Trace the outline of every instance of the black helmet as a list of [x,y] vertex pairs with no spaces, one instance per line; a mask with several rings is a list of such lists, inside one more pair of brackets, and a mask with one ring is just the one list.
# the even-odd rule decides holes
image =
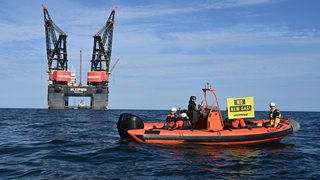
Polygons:
[[190,96],[190,102],[192,100],[196,100],[196,96]]

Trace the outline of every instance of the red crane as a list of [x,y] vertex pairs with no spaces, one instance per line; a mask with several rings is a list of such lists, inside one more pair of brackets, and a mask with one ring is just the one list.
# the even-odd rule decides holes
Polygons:
[[88,85],[107,85],[108,83],[108,77],[110,73],[110,63],[111,59],[112,43],[114,24],[114,18],[116,10],[116,8],[114,8],[105,24],[100,31],[97,32],[94,36],[94,40],[92,57],[91,64],[91,72],[88,72],[88,80],[87,78]]
[[[49,75],[49,82],[53,84],[67,84],[71,79],[71,73],[68,69],[67,49],[66,44],[67,35],[53,22],[45,5],[42,5],[44,14],[44,22],[46,38],[47,59],[48,63],[48,67],[47,72]],[[59,34],[59,38],[57,40],[57,34]]]

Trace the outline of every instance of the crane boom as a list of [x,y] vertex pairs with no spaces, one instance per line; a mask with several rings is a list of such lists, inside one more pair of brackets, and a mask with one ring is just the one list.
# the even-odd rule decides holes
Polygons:
[[[68,70],[68,66],[66,41],[67,35],[53,22],[45,5],[42,5],[43,9],[44,17],[44,21],[46,40],[47,58],[48,64],[48,68],[47,72],[49,73],[49,78],[50,80],[59,81],[68,81],[68,77],[67,79],[61,79],[57,78],[60,72],[60,77],[67,76],[70,74],[66,71]],[[59,38],[57,38],[57,34],[59,34]],[[67,72],[68,73],[66,75],[65,72]]]
[[94,40],[92,57],[91,62],[91,72],[88,72],[88,84],[106,84],[108,81],[108,73],[110,69],[111,54],[112,48],[112,43],[114,24],[114,20],[116,9],[117,8],[114,8],[105,24],[100,31],[97,32],[94,36]]

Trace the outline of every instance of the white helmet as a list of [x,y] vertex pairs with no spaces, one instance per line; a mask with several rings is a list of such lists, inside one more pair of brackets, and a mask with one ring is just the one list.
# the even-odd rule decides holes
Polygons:
[[170,111],[172,111],[176,112],[177,110],[178,109],[174,107],[170,109],[172,110]]
[[271,107],[275,107],[276,106],[274,102],[271,102],[269,106]]
[[182,113],[180,116],[183,118],[186,118],[187,116],[187,114],[186,113]]

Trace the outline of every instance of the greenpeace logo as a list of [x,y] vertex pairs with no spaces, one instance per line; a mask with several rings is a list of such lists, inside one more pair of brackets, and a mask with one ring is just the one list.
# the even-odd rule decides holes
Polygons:
[[238,116],[244,117],[248,116],[248,113],[244,114],[235,114],[234,117],[240,117]]

